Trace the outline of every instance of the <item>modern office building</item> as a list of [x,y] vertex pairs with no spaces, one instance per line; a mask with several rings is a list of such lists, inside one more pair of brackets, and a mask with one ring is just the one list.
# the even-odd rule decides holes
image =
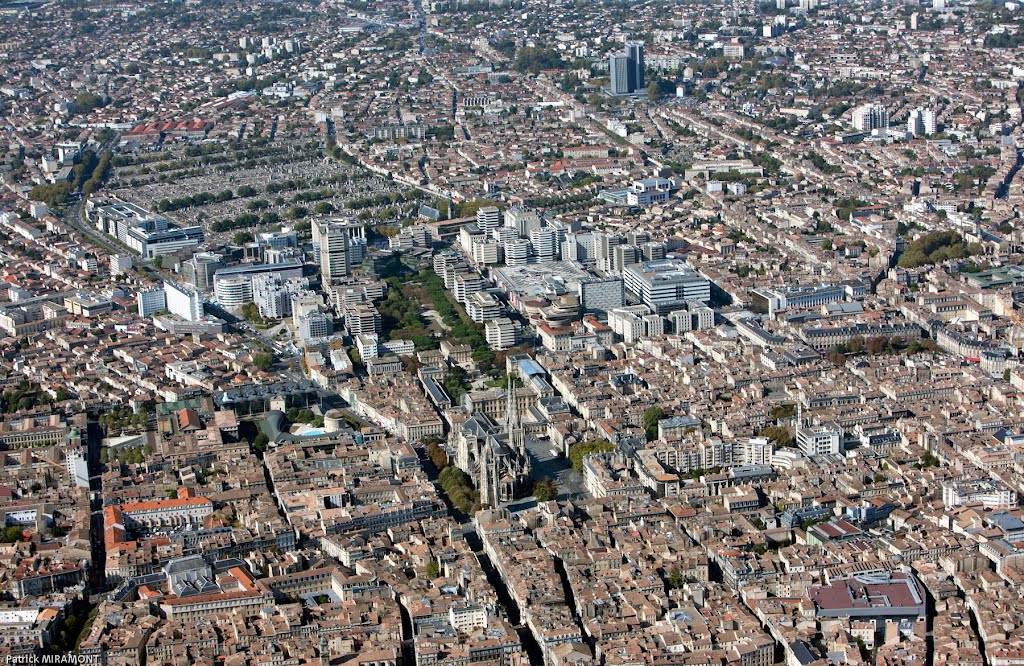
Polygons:
[[122,275],[133,267],[133,261],[131,255],[116,254],[118,255],[111,255],[109,267],[111,275],[114,276]]
[[773,288],[767,287],[751,290],[751,300],[755,311],[773,315],[775,312],[789,308],[797,308],[814,307],[843,301],[846,296],[845,285],[840,284],[836,285],[827,284],[821,285],[805,286],[788,288]]
[[591,233],[584,234],[572,232],[567,232],[561,244],[561,257],[566,260],[576,261],[582,263],[594,262],[597,258],[597,238],[595,234]]
[[247,302],[253,301],[253,279],[259,275],[278,274],[283,278],[302,277],[302,264],[295,261],[276,264],[253,264],[233,267],[218,270],[214,276],[214,292],[217,303],[224,307],[237,307]]
[[114,237],[145,258],[149,259],[201,244],[204,240],[203,229],[198,227],[171,228],[166,217],[155,214],[129,202],[114,199],[106,203],[95,203],[91,201],[85,206],[91,220],[97,229]]
[[492,319],[500,317],[503,311],[502,304],[491,294],[485,291],[478,291],[467,295],[466,304],[466,312],[475,323],[484,323]]
[[520,266],[529,263],[531,252],[531,247],[530,242],[524,239],[516,238],[505,242],[503,247],[505,262],[507,266]]
[[943,503],[950,509],[967,504],[979,504],[986,508],[1011,508],[1016,506],[1018,502],[1017,493],[1003,482],[986,477],[967,477],[944,482],[942,488]]
[[536,210],[518,207],[514,207],[505,212],[504,217],[504,226],[515,229],[520,236],[524,237],[529,237],[532,231],[541,228],[542,224],[540,216]]
[[637,305],[613,309],[608,314],[608,324],[616,335],[620,336],[625,343],[634,343],[646,334],[644,318],[650,314],[649,308],[644,305]]
[[595,235],[595,253],[598,268],[605,273],[616,273],[621,270],[621,266],[616,266],[614,248],[623,243],[624,239],[621,235],[606,233],[599,233]]
[[239,307],[253,300],[252,278],[247,276],[229,276],[215,280],[214,296],[220,306],[227,308]]
[[205,316],[204,305],[201,293],[197,290],[187,285],[183,285],[166,280],[164,287],[167,309],[172,313],[188,321],[194,322],[199,321]]
[[530,231],[529,238],[538,261],[543,262],[557,260],[559,257],[560,244],[554,227],[544,227],[542,228],[535,228]]
[[367,304],[356,304],[344,307],[342,311],[345,328],[349,335],[354,336],[369,334],[379,334],[381,330],[381,316],[374,306]]
[[647,178],[634,181],[627,190],[627,203],[631,206],[645,206],[668,201],[675,186],[671,180],[664,178]]
[[258,307],[260,315],[265,318],[280,319],[291,315],[293,299],[309,292],[309,279],[302,277],[283,278],[278,274],[271,273],[258,276],[253,279],[253,300]]
[[640,250],[637,246],[629,244],[622,244],[617,246],[613,250],[613,264],[615,268],[615,272],[620,272],[627,266],[635,264],[640,262],[642,258]]
[[182,263],[181,271],[186,282],[204,293],[210,293],[213,288],[213,278],[216,272],[225,267],[222,255],[208,252],[197,253],[190,259]]
[[623,278],[616,276],[580,280],[578,294],[581,307],[584,313],[606,313],[610,310],[624,306],[625,300]]
[[299,324],[298,329],[299,338],[304,341],[328,337],[333,333],[333,320],[323,312],[311,312],[302,316],[298,320]]
[[683,261],[676,259],[666,259],[658,261],[648,261],[624,267],[623,277],[626,290],[631,293],[642,303],[658,314],[664,314],[678,309],[688,301],[699,301],[703,303],[710,301],[711,283]]
[[479,266],[487,266],[501,263],[504,257],[502,245],[492,240],[485,240],[480,236],[481,241],[474,240],[471,245],[473,262]]
[[294,327],[298,328],[300,324],[298,319],[307,314],[323,310],[325,306],[324,300],[322,294],[317,293],[310,291],[303,291],[292,295],[291,302],[292,322]]
[[148,317],[156,313],[167,309],[166,297],[164,289],[159,287],[155,287],[139,290],[136,295],[136,299],[138,308],[138,312],[141,317]]
[[155,257],[174,253],[187,248],[201,245],[205,239],[204,232],[200,226],[167,229],[163,231],[148,231],[135,227],[128,230],[124,242],[144,258],[151,259]]
[[808,588],[807,595],[813,606],[815,616],[821,618],[842,618],[875,623],[876,632],[883,629],[887,621],[924,621],[927,610],[927,600],[924,588],[912,573],[896,571],[876,571],[829,579],[828,584]]
[[703,330],[713,328],[715,319],[714,310],[700,302],[689,302],[685,304],[685,309],[674,310],[666,316],[674,333],[683,333],[693,330]]
[[629,61],[629,81],[631,92],[639,91],[643,90],[645,86],[644,71],[645,66],[644,57],[644,44],[641,42],[627,42],[625,46],[625,53]]
[[815,456],[837,454],[841,453],[843,434],[842,429],[832,423],[814,426],[804,426],[799,428],[797,432],[797,444],[806,456]]
[[465,304],[469,296],[485,289],[486,283],[482,277],[477,273],[473,271],[461,271],[454,276],[452,292],[458,302]]
[[294,227],[289,226],[285,226],[278,231],[257,233],[256,240],[259,245],[269,248],[281,249],[291,247],[298,247],[298,237]]

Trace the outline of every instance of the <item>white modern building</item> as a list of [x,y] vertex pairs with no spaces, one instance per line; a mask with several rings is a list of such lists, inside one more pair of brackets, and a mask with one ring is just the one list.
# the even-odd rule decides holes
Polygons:
[[353,304],[342,309],[345,329],[352,336],[367,334],[379,334],[381,330],[381,321],[380,314],[372,304]]
[[540,216],[535,210],[515,207],[505,212],[504,217],[504,226],[510,228],[515,229],[519,236],[524,237],[529,237],[532,231],[541,229],[542,223]]
[[165,290],[159,287],[142,289],[137,292],[136,297],[138,312],[141,317],[149,317],[156,313],[166,310],[167,306]]
[[635,342],[645,335],[645,323],[644,318],[650,314],[650,309],[643,305],[638,305],[613,309],[608,312],[608,324],[615,334],[619,336],[627,343]]
[[668,201],[675,187],[671,180],[663,178],[648,178],[636,180],[632,183],[627,191],[627,203],[631,206],[645,206]]
[[344,225],[328,224],[320,226],[319,241],[319,251],[321,275],[322,280],[326,284],[339,280],[347,275],[349,271],[348,260],[348,234]]
[[111,255],[109,267],[111,275],[114,276],[122,275],[133,267],[133,260],[131,256],[118,254],[119,255]]
[[918,107],[911,111],[908,117],[907,130],[908,134],[915,137],[920,136],[926,136],[935,134],[937,130],[937,120],[936,113],[933,109],[925,107]]
[[492,349],[502,350],[510,348],[514,346],[518,343],[519,329],[511,319],[504,317],[500,317],[486,322],[485,327],[485,337],[488,344]]
[[700,302],[690,301],[685,304],[685,308],[671,312],[666,316],[674,333],[683,333],[693,330],[703,330],[713,328],[715,320],[714,310]]
[[504,253],[501,245],[493,240],[474,240],[471,244],[471,249],[473,262],[478,266],[496,265],[502,262],[504,257]]
[[878,104],[866,104],[854,109],[852,116],[852,123],[855,128],[860,131],[870,132],[874,130],[885,129],[889,128],[889,114],[885,106]]
[[948,509],[967,504],[980,504],[987,508],[1011,508],[1016,506],[1018,502],[1018,497],[1016,492],[1002,482],[986,477],[977,477],[973,478],[964,478],[943,483],[943,502]]
[[799,428],[797,434],[797,444],[804,454],[810,456],[839,454],[842,448],[843,432],[838,426],[831,424],[822,424],[824,425],[804,426]]
[[188,321],[194,322],[202,320],[205,316],[204,305],[201,293],[197,290],[189,286],[166,281],[164,287],[167,309],[172,313]]
[[529,239],[535,253],[538,261],[544,262],[556,260],[559,256],[560,246],[557,235],[554,228],[550,227],[532,229],[529,234]]
[[265,318],[280,319],[292,315],[292,303],[296,297],[309,293],[309,280],[304,277],[295,277],[285,278],[277,274],[264,274],[253,278],[253,300],[259,308],[260,315]]
[[636,296],[638,300],[656,313],[664,313],[677,309],[687,301],[699,301],[706,304],[711,299],[711,283],[684,262],[676,259],[666,259],[655,261],[648,261],[624,267],[623,277],[626,290]]
[[329,316],[324,313],[318,311],[309,313],[299,317],[298,335],[301,340],[306,341],[327,337],[333,334],[333,321]]
[[509,266],[521,266],[529,263],[531,248],[530,242],[524,239],[516,238],[505,241],[503,246],[505,263]]
[[468,294],[466,300],[466,312],[475,323],[483,323],[501,316],[503,311],[501,303],[490,293],[483,291],[478,291],[473,293]]
[[226,308],[239,307],[253,300],[252,279],[247,276],[231,276],[215,280],[215,298],[220,305]]
[[213,280],[216,272],[225,267],[222,255],[208,252],[195,253],[192,258],[182,263],[181,272],[186,282],[201,291],[208,294],[213,290]]
[[496,231],[501,226],[503,217],[501,210],[495,206],[487,206],[478,209],[476,215],[477,225],[481,232],[487,237],[492,237]]
[[216,272],[213,279],[214,292],[217,303],[224,307],[237,307],[253,300],[253,280],[260,275],[277,274],[283,279],[295,277],[302,278],[302,263],[295,261],[276,264],[253,264],[221,269]]

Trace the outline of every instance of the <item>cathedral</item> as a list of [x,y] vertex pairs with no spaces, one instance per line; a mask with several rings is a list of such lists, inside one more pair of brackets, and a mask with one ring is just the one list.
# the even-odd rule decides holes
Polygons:
[[532,464],[526,446],[525,432],[514,395],[511,377],[507,389],[507,408],[504,423],[499,423],[489,416],[479,412],[473,414],[459,427],[452,430],[448,449],[453,455],[456,464],[472,478],[481,495],[481,504],[491,508],[496,508],[530,492]]

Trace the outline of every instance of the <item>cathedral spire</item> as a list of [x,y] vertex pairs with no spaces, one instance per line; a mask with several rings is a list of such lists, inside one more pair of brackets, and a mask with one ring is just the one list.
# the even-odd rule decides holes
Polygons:
[[522,452],[525,450],[525,436],[518,408],[518,402],[515,393],[514,379],[511,373],[508,375],[507,392],[506,431],[508,438],[508,446],[515,451]]

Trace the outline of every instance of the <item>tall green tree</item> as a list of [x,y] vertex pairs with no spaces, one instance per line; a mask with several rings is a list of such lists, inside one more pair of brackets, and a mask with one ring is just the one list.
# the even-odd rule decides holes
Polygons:
[[655,405],[644,411],[643,418],[643,424],[645,431],[647,440],[650,441],[657,439],[658,433],[658,422],[663,419],[665,415],[664,410],[659,406]]

